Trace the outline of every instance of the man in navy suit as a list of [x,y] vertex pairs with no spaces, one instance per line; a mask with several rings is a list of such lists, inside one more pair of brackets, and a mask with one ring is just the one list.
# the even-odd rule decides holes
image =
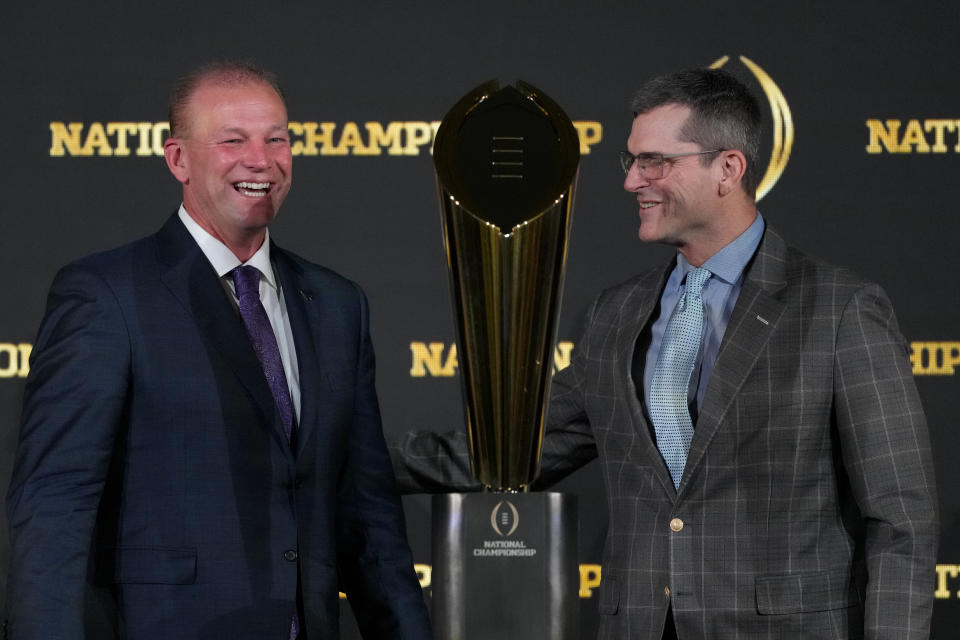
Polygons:
[[184,78],[172,92],[166,162],[183,188],[183,205],[155,235],[66,266],[56,277],[33,354],[14,473],[7,500],[12,549],[6,633],[14,640],[118,637],[163,640],[195,638],[337,639],[340,589],[347,594],[365,638],[429,639],[429,624],[405,534],[402,511],[381,430],[365,297],[355,283],[272,245],[267,228],[290,189],[292,165],[285,104],[273,77],[252,66],[224,63],[203,68]]

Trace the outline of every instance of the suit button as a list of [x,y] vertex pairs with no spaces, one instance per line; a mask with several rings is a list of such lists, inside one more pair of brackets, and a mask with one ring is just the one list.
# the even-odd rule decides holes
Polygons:
[[684,523],[680,518],[675,518],[670,521],[670,527],[672,531],[677,532],[681,531],[684,527]]
[[669,598],[670,596],[670,590],[668,586],[664,588],[664,594],[666,598]]
[[284,559],[291,562],[296,561],[298,557],[297,550],[286,550],[283,555]]

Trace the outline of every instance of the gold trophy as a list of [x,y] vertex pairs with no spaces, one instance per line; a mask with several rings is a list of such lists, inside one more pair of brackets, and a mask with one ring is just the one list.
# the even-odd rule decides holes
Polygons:
[[435,137],[434,155],[457,326],[459,365],[462,377],[473,473],[482,484],[493,491],[525,491],[538,473],[546,403],[548,398],[568,236],[579,157],[579,139],[575,128],[563,110],[541,91],[521,81],[501,89],[492,80],[471,91],[447,113]]
[[549,97],[523,81],[501,89],[492,81],[472,90],[447,113],[435,137],[434,155],[457,328],[459,363],[465,398],[465,410],[473,473],[489,492],[439,495],[433,497],[433,623],[435,637],[453,640],[571,640],[579,635],[576,498],[571,494],[526,492],[538,473],[572,205],[579,158],[579,138],[571,121]]

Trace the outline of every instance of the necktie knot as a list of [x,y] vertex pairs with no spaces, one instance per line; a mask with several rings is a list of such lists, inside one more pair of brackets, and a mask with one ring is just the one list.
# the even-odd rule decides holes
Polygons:
[[242,300],[247,296],[253,294],[259,300],[259,285],[261,273],[256,267],[248,265],[242,265],[234,269],[232,273],[234,283],[238,299]]
[[691,269],[686,276],[686,286],[685,290],[687,294],[695,297],[699,297],[706,282],[712,274],[709,270],[701,267]]

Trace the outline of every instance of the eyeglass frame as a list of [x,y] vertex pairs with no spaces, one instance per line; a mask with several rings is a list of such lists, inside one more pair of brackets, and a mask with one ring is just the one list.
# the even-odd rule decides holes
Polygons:
[[[643,152],[636,155],[632,154],[629,150],[618,151],[621,167],[627,176],[635,163],[642,157],[654,161],[654,166],[659,166],[661,175],[654,177],[647,175],[644,168],[640,167],[640,173],[642,177],[648,180],[656,180],[663,179],[666,175],[666,161],[684,157],[712,154],[726,151],[726,149],[707,150],[672,154],[652,153]],[[630,161],[629,164],[625,163],[628,157]]]

